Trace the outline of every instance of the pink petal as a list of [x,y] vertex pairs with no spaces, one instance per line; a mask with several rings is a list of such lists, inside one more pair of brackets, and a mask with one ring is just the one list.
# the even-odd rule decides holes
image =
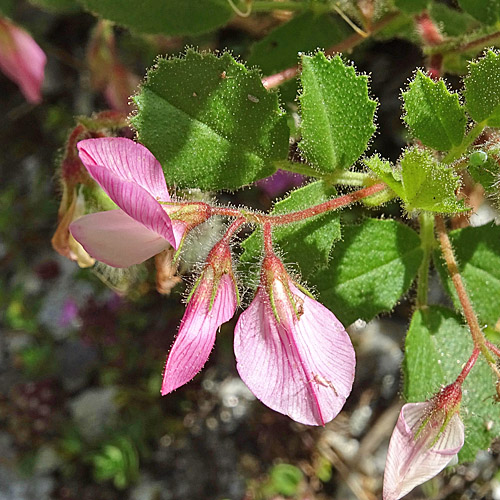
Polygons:
[[172,222],[162,206],[158,201],[170,201],[161,165],[145,147],[129,139],[123,138],[101,138],[79,141],[78,146],[80,157],[90,174],[118,206],[131,217],[164,238],[177,248],[179,243],[172,229]]
[[237,306],[237,300],[234,281],[226,274],[220,279],[215,297],[211,309],[209,309],[213,286],[213,279],[204,277],[201,281],[188,304],[176,339],[167,360],[161,392],[164,396],[188,382],[201,370],[208,358],[214,344],[217,329],[224,323],[233,317]]
[[16,83],[28,101],[36,104],[41,101],[41,87],[44,77],[44,70],[46,62],[46,56],[43,51],[28,33],[24,30],[4,19],[0,19],[0,70]]
[[299,422],[311,425],[324,425],[338,414],[351,390],[355,372],[355,355],[350,339],[343,326],[329,310],[303,293],[290,283],[290,291],[302,301],[303,312],[298,320],[291,321],[292,313],[278,323],[274,315],[265,289],[261,286],[249,308],[241,314],[235,329],[235,341],[234,345],[238,372],[243,380],[258,399],[271,408]]
[[70,231],[73,236],[91,256],[98,260],[114,267],[128,267],[142,262],[159,253],[169,246],[168,242],[162,237],[148,229],[121,210],[112,210],[110,211],[93,213],[77,219],[70,225]]
[[384,476],[384,483],[383,500],[396,500],[404,496],[414,488],[435,476],[451,462],[464,444],[464,426],[457,412],[452,416],[447,426],[435,442],[435,438],[444,421],[443,412],[439,421],[432,422],[431,431],[426,428],[422,429],[417,439],[415,437],[425,419],[433,407],[432,402],[405,404],[402,409],[390,441]]

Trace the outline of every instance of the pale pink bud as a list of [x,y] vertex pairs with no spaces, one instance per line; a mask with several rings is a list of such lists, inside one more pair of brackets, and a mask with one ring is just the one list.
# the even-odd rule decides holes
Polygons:
[[410,403],[403,406],[395,428],[392,435],[389,446],[384,477],[383,500],[396,500],[404,496],[414,488],[435,476],[454,460],[464,443],[464,425],[458,413],[461,397],[461,390],[459,384],[455,383],[446,387],[431,400],[419,403]]
[[339,413],[352,389],[355,369],[355,354],[349,337],[343,326],[327,308],[300,290],[288,274],[280,260],[273,254],[264,259],[260,285],[254,299],[246,311],[242,313],[236,326],[234,346],[238,372],[243,380],[258,399],[271,408],[301,423],[312,425],[323,425],[331,420]]
[[36,104],[41,101],[41,87],[44,77],[44,70],[46,62],[46,56],[44,52],[27,32],[4,18],[0,18],[0,70],[18,85],[25,98],[30,102]]
[[206,362],[213,347],[217,330],[221,325],[233,317],[238,303],[238,296],[234,278],[231,267],[231,256],[230,249],[227,243],[221,241],[212,250],[207,259],[207,264],[190,298],[175,341],[167,359],[161,392],[164,396],[188,382],[201,370]]
[[147,148],[126,138],[100,138],[81,141],[78,144],[80,158],[91,176],[103,189],[119,209],[85,215],[71,224],[70,231],[91,256],[114,267],[127,267],[141,262],[161,252],[171,244],[174,248],[178,248],[185,228],[182,224],[174,225],[160,201],[169,203],[170,199],[161,165]]

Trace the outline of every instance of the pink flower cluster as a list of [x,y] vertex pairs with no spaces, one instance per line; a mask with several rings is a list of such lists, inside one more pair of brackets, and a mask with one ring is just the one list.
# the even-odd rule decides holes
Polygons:
[[[240,316],[236,325],[234,345],[238,372],[255,395],[268,406],[304,424],[323,425],[338,414],[351,390],[355,372],[355,353],[348,335],[343,326],[329,310],[301,290],[289,275],[276,255],[272,253],[265,256],[259,285],[252,303]],[[159,253],[170,245],[177,249],[186,231],[211,215],[202,213],[200,220],[190,224],[178,216],[172,206],[163,203],[170,201],[161,165],[145,147],[123,137],[82,140],[78,145],[80,157],[90,174],[116,204],[118,209],[86,215],[71,223],[70,232],[92,257],[116,267],[124,267],[139,263]],[[214,344],[217,329],[235,315],[239,300],[228,238],[223,238],[211,251],[190,298],[175,342],[167,360],[161,394],[167,394],[191,380],[205,364]]]
[[[304,424],[324,425],[339,413],[352,389],[355,367],[355,353],[348,334],[332,312],[315,300],[294,281],[274,252],[270,241],[266,243],[259,284],[251,303],[240,315],[235,327],[234,348],[238,372],[251,391],[267,406]],[[116,267],[125,267],[142,262],[170,246],[178,249],[188,231],[211,216],[210,210],[171,203],[161,165],[145,147],[125,138],[86,139],[78,143],[79,155],[91,176],[117,205],[118,209],[86,215],[71,223],[70,230],[74,237],[92,257]],[[384,479],[383,500],[396,500],[438,473],[454,459],[464,443],[464,428],[458,413],[461,399],[460,385],[457,380],[427,402],[407,404],[403,407],[390,442]],[[214,345],[217,330],[234,316],[239,304],[238,288],[234,273],[230,244],[231,235],[246,221],[237,219],[210,252],[203,269],[192,291],[174,344],[167,359],[161,392],[164,396],[190,381],[204,366]]]

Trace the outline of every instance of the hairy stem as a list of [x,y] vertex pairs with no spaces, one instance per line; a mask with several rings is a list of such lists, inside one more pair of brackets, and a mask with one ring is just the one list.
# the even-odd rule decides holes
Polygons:
[[461,40],[454,44],[450,45],[450,42],[443,42],[444,47],[438,45],[424,50],[428,54],[434,54],[438,53],[442,55],[455,54],[462,53],[489,46],[494,45],[494,43],[500,40],[500,31],[496,31],[486,35],[482,35],[475,39],[465,42]]
[[441,247],[442,253],[455,289],[462,307],[462,311],[470,330],[474,346],[480,350],[490,364],[494,361],[487,347],[485,339],[480,327],[476,314],[470,301],[469,296],[466,290],[461,276],[458,267],[446,229],[444,221],[440,215],[435,217],[436,228]]
[[242,209],[236,209],[228,207],[211,207],[212,215],[219,215],[244,219],[248,222],[256,224],[275,226],[276,225],[283,225],[307,219],[326,212],[332,211],[351,204],[364,198],[371,196],[380,192],[388,187],[383,183],[379,183],[339,197],[334,198],[318,205],[313,206],[303,210],[280,215],[270,215],[262,214]]
[[228,244],[232,237],[242,225],[246,223],[246,219],[244,217],[240,217],[233,221],[231,225],[228,228],[221,241],[226,241]]
[[264,235],[264,243],[265,255],[270,255],[274,253],[273,251],[272,242],[272,228],[271,224],[267,222],[264,225],[263,231]]
[[417,291],[416,308],[421,309],[426,308],[428,304],[429,270],[431,256],[435,241],[434,234],[434,216],[427,212],[422,212],[419,216],[421,245],[424,253],[422,262],[418,270],[417,283]]
[[[299,67],[296,65],[269,76],[263,78],[262,83],[267,89],[274,88],[281,85],[287,81],[293,79],[299,73]],[[353,33],[353,34],[324,52],[328,55],[331,55],[349,50],[358,45],[366,39],[366,36],[359,33]],[[393,12],[388,14],[372,26],[369,36],[381,30],[400,16],[400,12]]]
[[456,382],[460,385],[462,385],[464,381],[467,376],[477,360],[480,353],[480,349],[477,347],[475,347],[469,359],[466,363],[458,377],[457,376]]
[[386,187],[385,183],[379,183],[353,192],[343,196],[332,199],[318,205],[299,211],[286,214],[273,216],[269,215],[262,216],[262,222],[268,222],[272,225],[282,225],[303,220],[320,214],[338,209],[384,190]]

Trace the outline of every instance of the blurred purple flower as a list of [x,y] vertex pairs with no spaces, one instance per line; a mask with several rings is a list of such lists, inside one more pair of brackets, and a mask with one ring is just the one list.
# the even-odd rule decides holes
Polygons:
[[290,189],[301,185],[305,181],[306,177],[302,175],[282,170],[277,170],[273,175],[264,179],[257,181],[258,186],[265,194],[271,198],[275,198]]
[[71,325],[77,317],[79,313],[78,303],[72,298],[68,298],[64,303],[62,309],[61,314],[59,318],[58,323],[60,327],[65,328]]

